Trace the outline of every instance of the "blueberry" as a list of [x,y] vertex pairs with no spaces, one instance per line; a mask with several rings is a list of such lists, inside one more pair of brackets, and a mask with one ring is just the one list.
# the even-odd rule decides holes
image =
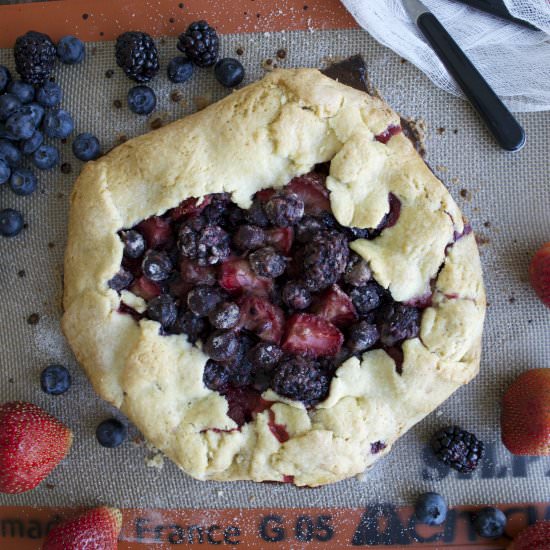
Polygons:
[[447,514],[448,507],[446,502],[442,496],[433,492],[427,492],[419,496],[415,504],[415,514],[418,522],[429,525],[440,525],[445,521]]
[[6,122],[6,130],[17,140],[25,140],[31,138],[35,130],[34,120],[31,114],[25,113],[22,111],[18,111],[11,115]]
[[0,121],[6,121],[10,116],[16,112],[22,107],[22,103],[14,94],[6,93],[0,97]]
[[191,61],[184,57],[179,56],[172,59],[169,63],[167,69],[167,74],[170,81],[174,83],[182,83],[188,80],[192,76],[193,72],[193,64]]
[[177,318],[177,308],[173,298],[169,294],[164,294],[150,300],[147,305],[147,315],[151,320],[156,321],[161,324],[161,326],[165,328],[169,327],[175,323]]
[[142,262],[142,270],[144,275],[149,279],[156,282],[168,279],[173,268],[173,265],[167,253],[162,251],[149,250],[146,254]]
[[187,298],[187,304],[190,310],[195,314],[201,317],[209,315],[219,303],[223,302],[223,295],[219,289],[206,285],[198,285],[189,291]]
[[214,69],[215,76],[222,85],[226,87],[234,87],[241,83],[245,74],[243,65],[238,60],[231,58],[225,58],[218,61],[215,66]]
[[209,314],[209,321],[216,329],[230,329],[236,326],[240,317],[240,310],[237,304],[230,302],[222,302],[215,307]]
[[13,209],[9,209],[0,210],[0,235],[7,237],[11,237],[15,236],[20,233],[23,227],[23,218],[20,212]]
[[33,153],[33,163],[38,169],[43,170],[48,170],[56,166],[59,162],[59,151],[56,147],[48,145],[42,145]]
[[42,144],[44,139],[43,135],[40,131],[36,130],[31,138],[20,143],[20,148],[21,152],[25,155],[30,155],[36,151]]
[[13,192],[18,195],[24,196],[32,194],[36,190],[37,184],[37,180],[34,174],[29,170],[20,168],[15,170],[12,172],[9,184]]
[[128,92],[127,100],[129,109],[136,114],[145,115],[149,114],[156,108],[156,96],[154,92],[150,87],[144,85],[140,85],[131,88]]
[[130,286],[133,281],[133,275],[127,270],[124,267],[120,267],[119,271],[107,282],[109,288],[116,290],[118,293]]
[[55,109],[57,110],[50,111],[45,115],[42,126],[44,133],[49,137],[61,139],[67,138],[72,132],[74,128],[74,123],[70,114],[66,111],[62,109]]
[[0,158],[0,184],[2,184],[6,183],[9,179],[11,174],[11,170],[6,160],[2,158]]
[[17,146],[11,142],[4,139],[0,139],[0,158],[4,159],[11,168],[16,168],[20,165],[21,159],[21,153]]
[[121,445],[126,440],[128,433],[127,427],[117,419],[112,418],[104,421],[99,424],[96,429],[96,436],[99,443],[104,447],[111,448],[115,448]]
[[57,45],[57,55],[62,63],[71,65],[81,63],[85,57],[85,47],[83,42],[76,37],[71,35],[69,35],[62,38]]
[[7,88],[7,92],[13,94],[20,100],[22,104],[26,104],[31,102],[34,98],[35,94],[35,90],[33,86],[27,83],[20,80],[10,82]]
[[3,94],[11,80],[11,74],[7,67],[0,65],[0,95],[2,92]]
[[230,361],[239,352],[239,341],[234,332],[218,330],[210,334],[210,335],[206,341],[204,347],[205,352],[215,361],[222,362]]
[[61,101],[63,97],[63,92],[59,85],[55,83],[50,81],[46,81],[36,92],[36,99],[38,103],[44,107],[54,107],[58,105]]
[[124,255],[130,258],[139,258],[145,251],[146,246],[145,241],[142,235],[138,232],[134,230],[130,230],[128,231],[121,232],[121,238],[124,244]]
[[35,127],[38,128],[44,117],[45,111],[43,107],[37,103],[31,103],[24,106],[21,111],[32,116]]
[[50,395],[59,395],[65,393],[69,388],[71,384],[71,377],[67,368],[61,365],[53,364],[43,370],[40,378],[42,391]]
[[501,510],[491,507],[487,507],[476,513],[474,520],[474,527],[477,534],[482,537],[489,538],[498,538],[502,536],[507,522],[506,515]]
[[72,147],[73,153],[79,160],[86,161],[95,160],[100,156],[101,152],[99,140],[93,135],[89,133],[82,133],[77,136],[73,142]]
[[381,304],[383,295],[383,290],[376,282],[370,282],[363,286],[354,287],[349,294],[357,311],[360,316],[368,314],[371,311],[375,309]]
[[362,353],[374,345],[380,339],[380,334],[376,325],[364,320],[352,325],[349,330],[347,342],[347,346],[352,353]]

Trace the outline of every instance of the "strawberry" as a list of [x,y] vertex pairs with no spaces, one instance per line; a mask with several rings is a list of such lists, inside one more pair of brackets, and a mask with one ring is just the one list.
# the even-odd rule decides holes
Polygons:
[[0,406],[0,492],[14,494],[24,492],[34,488],[44,480],[66,455],[72,443],[73,436],[71,430],[55,418],[34,404],[20,401],[6,403]]
[[162,289],[156,282],[149,280],[146,276],[142,276],[135,280],[129,290],[134,294],[141,297],[147,301],[162,294]]
[[264,203],[268,201],[276,192],[276,190],[271,188],[269,189],[264,189],[257,192],[256,191],[255,197],[259,202]]
[[267,238],[266,239],[268,244],[274,247],[283,254],[288,254],[291,248],[293,243],[294,233],[292,227],[284,227],[282,228],[273,228],[266,231]]
[[531,261],[529,269],[530,281],[535,291],[538,296],[546,306],[550,307],[550,242],[548,242],[538,250]]
[[546,550],[550,549],[550,521],[539,521],[524,529],[517,535],[512,544],[508,546],[508,550]]
[[401,126],[397,125],[391,124],[386,130],[379,134],[374,137],[379,143],[385,144],[395,135],[399,134],[402,130]]
[[145,239],[149,248],[157,248],[167,243],[172,236],[172,230],[169,221],[160,217],[153,216],[139,223],[136,228],[143,236]]
[[252,270],[247,260],[234,258],[226,261],[221,265],[219,275],[219,285],[230,293],[238,293],[243,291],[258,295],[267,295],[271,289],[273,283],[272,279],[258,276]]
[[285,335],[283,340],[282,349],[287,352],[291,353],[308,355],[313,357],[334,356],[339,352],[344,339],[342,333],[331,323],[316,315],[304,313],[294,314],[287,322]]
[[180,271],[182,279],[186,282],[192,284],[202,284],[213,285],[216,281],[216,270],[214,266],[201,266],[196,262],[184,257],[180,261]]
[[317,215],[325,211],[330,211],[329,193],[325,185],[326,176],[325,175],[314,172],[305,175],[293,178],[290,183],[286,186],[287,190],[294,193],[300,197],[304,203],[306,214]]
[[550,455],[550,368],[539,368],[530,370],[521,374],[511,385],[505,393],[502,404],[501,420],[502,438],[504,444],[511,453],[518,455]]
[[246,294],[237,301],[240,309],[240,317],[239,326],[256,333],[262,340],[279,344],[282,336],[285,318],[282,310],[277,306],[268,301],[266,298],[249,294]]
[[321,295],[311,311],[320,317],[338,326],[344,326],[357,319],[357,314],[355,308],[351,299],[338,285],[334,284]]
[[46,538],[41,550],[116,550],[118,537],[122,526],[122,514],[117,508],[100,507],[88,511],[78,516],[62,522],[51,529]]
[[212,196],[208,195],[202,198],[188,198],[183,201],[176,207],[170,210],[169,213],[170,217],[175,221],[176,221],[187,215],[197,215],[201,213],[204,208],[210,204],[212,200]]

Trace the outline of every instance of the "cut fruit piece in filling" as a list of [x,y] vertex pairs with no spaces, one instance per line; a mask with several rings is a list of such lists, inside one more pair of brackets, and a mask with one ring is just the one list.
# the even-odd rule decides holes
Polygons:
[[[264,189],[255,194],[250,209],[244,210],[232,202],[228,194],[222,193],[187,199],[161,216],[154,216],[118,233],[125,247],[122,265],[124,278],[118,272],[108,284],[118,292],[127,289],[144,299],[148,307],[140,315],[127,304],[120,304],[119,313],[158,321],[161,335],[180,335],[202,349],[209,357],[204,370],[203,382],[207,387],[224,395],[229,401],[229,416],[240,426],[258,414],[272,405],[261,399],[261,393],[270,388],[283,397],[303,402],[308,408],[327,398],[331,380],[338,366],[352,355],[359,356],[370,349],[383,348],[399,361],[397,370],[401,370],[403,340],[418,336],[421,310],[410,305],[398,304],[374,279],[367,263],[349,249],[349,242],[359,238],[373,239],[398,222],[401,204],[395,195],[389,194],[390,212],[378,228],[350,228],[341,226],[332,215],[324,173],[314,171],[293,179],[283,189]],[[275,425],[271,416],[270,428],[279,441],[288,438],[282,426]]]

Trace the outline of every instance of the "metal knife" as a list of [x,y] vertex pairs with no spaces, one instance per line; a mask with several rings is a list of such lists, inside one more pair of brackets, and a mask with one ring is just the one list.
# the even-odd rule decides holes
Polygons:
[[525,143],[525,132],[521,126],[446,30],[439,21],[420,0],[402,0],[406,11],[444,65],[460,87],[501,147],[509,151],[519,151]]

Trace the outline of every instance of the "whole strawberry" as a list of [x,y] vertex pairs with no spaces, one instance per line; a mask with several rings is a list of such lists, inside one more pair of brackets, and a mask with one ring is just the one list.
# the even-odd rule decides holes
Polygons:
[[65,521],[53,527],[46,537],[42,550],[116,550],[118,537],[122,526],[122,515],[119,509],[106,507],[100,507],[88,511],[80,515]]
[[548,550],[550,547],[550,521],[541,521],[529,526],[520,532],[514,540],[512,544],[508,546],[508,550]]
[[517,455],[550,455],[550,368],[541,368],[527,371],[522,374],[510,385],[505,394],[502,402],[501,425],[503,442],[510,452]]
[[35,487],[42,482],[66,455],[72,443],[72,432],[64,425],[55,418],[34,404],[20,401],[6,403],[0,406],[0,492],[13,494],[25,492]]
[[530,263],[529,272],[531,283],[535,291],[539,297],[546,306],[550,307],[550,242],[546,242],[535,254]]

